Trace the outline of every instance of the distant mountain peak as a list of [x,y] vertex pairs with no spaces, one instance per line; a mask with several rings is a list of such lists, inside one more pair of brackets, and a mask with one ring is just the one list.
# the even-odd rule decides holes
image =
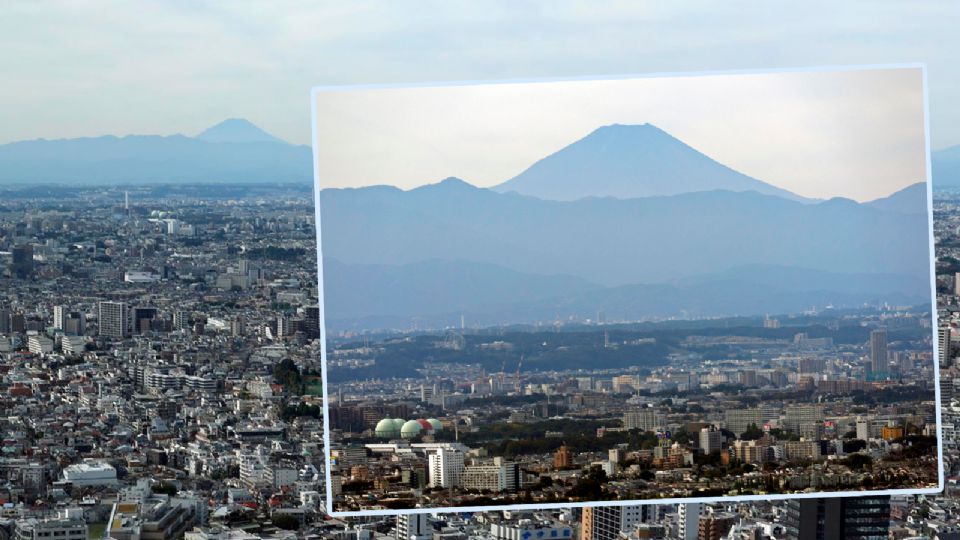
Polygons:
[[634,124],[629,124],[613,123],[600,126],[592,131],[581,140],[603,137],[622,137],[653,136],[662,134],[672,138],[669,134],[655,125],[650,123]]
[[712,159],[653,124],[621,124],[615,123],[598,127],[584,137],[541,159],[515,177],[491,189],[501,192],[513,191],[542,199],[567,201],[590,197],[638,198],[656,196],[668,196],[701,191],[726,190],[738,192],[752,191],[798,201],[807,201],[800,196],[743,174]]
[[654,125],[649,123],[635,124],[612,123],[601,126],[594,130],[594,132],[631,131],[651,130],[664,131]]
[[424,185],[415,189],[443,190],[445,191],[464,190],[475,190],[479,188],[459,178],[451,176],[444,179],[436,183]]
[[229,118],[205,130],[194,138],[210,142],[274,142],[287,144],[286,142],[268,133],[246,119],[240,118]]
[[458,186],[462,187],[464,186],[475,187],[467,182],[459,178],[451,176],[444,179],[439,182],[440,185],[453,186]]

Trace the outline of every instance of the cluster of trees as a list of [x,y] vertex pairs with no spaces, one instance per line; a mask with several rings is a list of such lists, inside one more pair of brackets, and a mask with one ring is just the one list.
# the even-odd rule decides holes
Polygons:
[[[463,350],[436,348],[434,343],[442,336],[425,334],[412,336],[407,340],[386,344],[377,357],[377,365],[356,369],[333,370],[328,374],[329,382],[370,378],[419,377],[417,370],[426,362],[437,363],[464,363],[479,364],[489,372],[500,372],[506,359],[507,372],[516,367],[520,357],[524,355],[523,372],[545,369],[575,369],[583,366],[585,362],[612,368],[624,368],[638,365],[657,366],[666,364],[674,347],[660,342],[609,348],[603,347],[603,332],[592,328],[588,331],[572,332],[514,331],[496,335],[496,339],[512,343],[515,348],[507,354],[502,351],[480,348],[480,344],[491,341],[491,336],[483,333],[464,335],[466,346]],[[361,342],[337,344],[345,348],[359,347]]]
[[893,385],[883,389],[869,392],[859,390],[851,393],[852,397],[852,402],[857,405],[863,405],[874,406],[880,404],[891,404],[906,401],[912,401],[921,395],[928,395],[932,400],[933,390],[922,388],[916,385]]
[[765,435],[764,431],[760,428],[755,423],[751,423],[748,427],[746,431],[740,434],[740,439],[746,441],[757,440],[761,438]]
[[937,437],[912,434],[896,440],[904,446],[901,456],[905,459],[914,459],[935,456],[934,450],[937,444]]
[[164,482],[159,483],[155,484],[151,487],[152,492],[160,494],[165,494],[170,496],[174,496],[178,493],[178,489],[175,485]]
[[566,493],[570,498],[588,501],[607,500],[614,498],[604,487],[607,482],[607,477],[605,472],[600,466],[593,466],[587,473],[580,477],[577,483]]
[[309,417],[317,419],[321,418],[323,413],[321,405],[311,405],[302,401],[295,404],[286,404],[281,411],[281,417],[284,421],[288,421],[298,417]]
[[873,458],[865,454],[855,453],[840,460],[840,463],[848,467],[854,471],[868,471],[872,469],[873,462]]
[[561,432],[566,436],[581,436],[586,437],[595,436],[596,430],[602,425],[600,421],[590,420],[557,419],[530,423],[498,423],[486,424],[480,427],[479,431],[462,435],[461,442],[468,444],[495,441],[542,439],[548,431]]
[[861,439],[851,438],[843,441],[843,449],[844,453],[853,453],[858,452],[862,450],[867,447],[867,442]]
[[[505,357],[510,367],[524,353],[524,368],[531,371],[540,368],[559,369],[581,367],[587,357],[593,365],[608,367],[635,367],[640,360],[647,367],[665,364],[668,354],[676,349],[682,340],[691,335],[737,335],[779,339],[792,339],[797,332],[805,332],[811,337],[831,337],[838,343],[861,343],[867,339],[870,329],[848,324],[833,328],[812,320],[807,324],[775,329],[745,325],[733,327],[721,325],[722,321],[702,326],[688,322],[679,329],[664,324],[633,328],[626,327],[610,329],[611,340],[616,341],[655,337],[655,343],[613,348],[603,348],[602,332],[590,327],[559,332],[509,330],[497,335],[497,339],[513,343],[515,349],[505,356],[504,352],[478,348],[480,344],[490,341],[491,337],[484,333],[465,335],[466,347],[462,350],[434,348],[437,335],[419,335],[402,342],[389,344],[379,356],[376,366],[355,370],[335,370],[330,376],[346,379],[417,376],[415,369],[422,366],[424,361],[453,363],[462,362],[479,363],[490,372],[498,372],[504,364]],[[272,246],[251,250],[249,257],[283,260],[302,256],[300,248],[282,248]],[[891,340],[908,340],[920,338],[922,328],[891,329]],[[736,392],[739,387],[732,385],[728,390]]]
[[372,490],[374,486],[373,481],[365,481],[358,480],[354,481],[344,482],[342,485],[342,493],[353,493],[360,494],[368,492]]
[[288,514],[279,513],[272,515],[271,521],[273,525],[281,529],[291,531],[297,531],[300,527],[300,521],[294,516]]
[[283,385],[288,393],[294,395],[305,395],[310,379],[314,379],[319,375],[308,369],[301,372],[293,360],[286,358],[275,365],[272,372],[275,381],[279,384]]
[[498,395],[488,396],[481,398],[471,398],[464,400],[463,404],[465,407],[481,405],[489,405],[493,404],[505,406],[517,406],[527,404],[531,404],[546,400],[546,395],[541,393],[525,395]]
[[574,453],[593,452],[605,451],[619,444],[626,444],[628,450],[651,449],[658,445],[659,439],[655,434],[638,430],[627,431],[607,431],[602,438],[596,437],[592,431],[580,434],[575,433],[565,434],[563,438],[538,436],[506,440],[501,439],[488,442],[485,446],[492,455],[511,457],[522,455],[551,453],[557,450],[560,446],[565,445]]

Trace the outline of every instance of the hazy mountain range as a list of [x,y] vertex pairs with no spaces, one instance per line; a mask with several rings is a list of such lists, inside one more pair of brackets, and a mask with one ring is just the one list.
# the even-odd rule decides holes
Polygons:
[[[407,192],[387,187],[323,191],[321,198],[324,255],[329,258],[324,268],[327,314],[332,328],[409,326],[412,317],[420,317],[422,325],[454,325],[463,311],[472,323],[534,322],[572,316],[591,317],[600,309],[611,319],[669,316],[747,315],[768,312],[791,312],[829,305],[849,307],[869,303],[911,304],[929,301],[929,255],[927,233],[925,185],[912,186],[887,198],[863,205],[843,198],[817,203],[803,203],[753,192],[714,191],[635,199],[584,199],[567,203],[475,188],[453,178]],[[751,273],[729,270],[750,265]]]
[[[927,271],[928,245],[916,241],[927,236],[926,212],[887,211],[842,198],[810,204],[752,192],[708,191],[669,196],[629,199],[591,198],[568,202],[546,200],[477,188],[453,178],[439,183],[407,191],[385,187],[325,191],[320,195],[324,254],[345,262],[395,265],[435,259],[487,262],[526,273],[573,275],[605,286],[657,282],[749,264],[767,264],[849,273],[893,272],[917,275]],[[909,198],[916,191],[910,188],[877,205],[899,206],[898,201]]]
[[455,177],[407,191],[387,186],[323,190],[321,197],[327,315],[331,328],[409,327],[413,318],[422,326],[456,325],[461,313],[474,325],[592,317],[602,310],[610,320],[678,316],[744,315],[880,303],[909,304],[929,302],[929,251],[928,238],[926,185],[921,181],[889,196],[862,204],[848,199],[810,200],[741,174],[713,160],[652,125],[602,127],[533,165],[515,178],[491,189],[481,189]]
[[[275,181],[312,182],[311,152],[308,146],[290,144],[266,132],[245,119],[233,118],[224,121],[192,137],[184,135],[137,135],[25,140],[0,145],[0,184],[59,183],[78,183],[270,182]],[[800,197],[720,165],[713,160],[652,125],[638,126],[615,125],[598,128],[593,134],[563,149],[575,152],[597,149],[622,159],[622,163],[607,163],[604,181],[593,173],[589,191],[575,185],[554,184],[554,199],[561,200],[576,198],[576,194],[621,197],[674,194],[693,190],[698,185],[709,190],[710,184],[682,175],[668,176],[679,168],[692,174],[709,169],[728,180],[725,188],[734,191],[752,190],[796,199]],[[519,175],[495,187],[497,191],[514,191],[535,195],[542,190],[548,173],[571,163],[559,152],[540,160]],[[960,145],[932,152],[933,173],[937,186],[960,186]],[[642,170],[645,176],[659,177],[683,185],[683,189],[662,185],[651,187],[623,184],[624,178],[639,178]],[[574,166],[568,177],[581,176],[590,172]],[[667,156],[688,156],[690,160],[679,165]],[[616,154],[625,149],[636,156]],[[623,132],[629,132],[629,137],[619,137]]]
[[[455,177],[407,191],[387,186],[324,190],[321,194],[327,318],[333,328],[381,326],[409,327],[415,317],[425,326],[456,324],[461,313],[473,324],[544,321],[573,316],[584,318],[603,310],[608,319],[790,312],[829,305],[848,306],[877,302],[918,303],[929,301],[929,248],[927,239],[926,186],[921,182],[868,204],[840,198],[823,201],[806,199],[722,165],[656,127],[646,124],[602,126],[492,189],[481,189]],[[138,136],[26,141],[0,146],[0,183],[263,183],[312,181],[310,148],[289,144],[240,119],[230,119],[195,136]],[[958,174],[959,151],[949,148],[934,155],[934,173],[948,185]]]
[[308,184],[312,182],[311,148],[292,145],[272,136],[245,120],[230,119],[208,129],[196,136],[174,135],[167,136],[147,135],[108,136],[51,140],[39,139],[0,145],[0,185],[48,183],[69,184],[216,183],[279,183],[298,182]]

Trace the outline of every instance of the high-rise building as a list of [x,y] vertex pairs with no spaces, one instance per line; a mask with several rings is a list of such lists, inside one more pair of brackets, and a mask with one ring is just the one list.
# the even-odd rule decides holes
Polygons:
[[713,512],[712,514],[700,516],[699,521],[698,540],[719,540],[725,537],[735,523],[736,519],[733,514],[726,512]]
[[65,326],[65,320],[67,313],[67,311],[65,307],[61,305],[58,305],[53,308],[54,315],[53,316],[53,325],[55,329],[60,330],[64,330]]
[[276,320],[276,333],[275,337],[278,339],[283,337],[288,336],[293,334],[292,323],[291,319],[279,313]]
[[640,523],[648,523],[656,520],[657,505],[632,505],[628,506],[596,506],[583,508],[581,519],[581,540],[615,540],[621,537],[621,532],[627,532],[636,525]]
[[16,312],[10,314],[10,332],[15,333],[24,333],[27,329],[27,324],[25,315],[21,312]]
[[656,410],[652,408],[641,408],[643,409],[630,410],[626,411],[623,416],[623,427],[628,430],[637,429],[644,431],[653,431],[660,427],[663,420],[662,415],[658,414]]
[[786,407],[783,424],[783,428],[797,435],[808,434],[812,431],[816,431],[816,425],[822,425],[824,419],[823,412],[823,405],[819,404],[802,404],[800,405],[793,405]]
[[739,384],[750,387],[757,386],[757,374],[756,370],[740,370],[737,375],[737,379]]
[[246,259],[241,259],[238,266],[238,273],[242,276],[248,279],[251,283],[255,283],[263,277],[263,271],[257,264],[251,263]]
[[870,439],[870,424],[868,420],[858,417],[856,421],[856,435],[857,439],[866,441]]
[[84,313],[80,312],[70,312],[64,314],[62,321],[63,325],[62,329],[64,334],[76,336],[85,334],[86,325],[86,317]]
[[958,273],[955,273],[954,284],[954,290],[955,294],[960,294],[960,272],[956,272]]
[[461,485],[462,481],[462,477],[465,467],[463,454],[460,450],[453,448],[440,448],[429,455],[429,486],[434,488],[438,487],[443,488],[457,487]]
[[825,368],[825,361],[823,358],[809,357],[801,357],[798,362],[798,369],[800,374],[819,374],[823,372]]
[[[764,463],[770,461],[772,451],[770,446],[757,440],[735,440],[730,448],[730,457],[742,462],[756,464]],[[787,444],[791,443],[793,441],[788,441]]]
[[158,310],[154,307],[135,307],[132,311],[132,317],[133,329],[136,333],[141,334],[149,332],[152,328],[151,322],[157,317]]
[[396,519],[395,540],[429,540],[433,538],[433,530],[430,525],[429,514],[404,514],[398,515]]
[[232,336],[237,337],[243,337],[246,333],[246,319],[242,316],[238,316],[231,321],[231,332]]
[[727,409],[725,412],[725,420],[726,428],[738,435],[742,434],[753,426],[761,429],[765,423],[778,417],[779,411],[774,407],[755,407],[757,408]]
[[320,336],[320,310],[319,306],[308,306],[304,308],[305,331],[308,338],[315,339]]
[[868,496],[863,497],[791,499],[787,502],[786,527],[788,540],[887,540],[889,532],[890,512],[890,496]]
[[678,505],[678,538],[681,540],[697,540],[699,535],[700,517],[702,510],[702,503],[687,503]]
[[462,488],[480,491],[507,492],[516,492],[521,482],[521,471],[518,463],[505,461],[502,457],[494,457],[492,462],[474,463],[465,467],[462,477]]
[[121,302],[101,301],[98,306],[99,335],[112,338],[122,338],[129,335],[129,313],[127,304]]
[[699,437],[699,447],[702,452],[706,454],[710,454],[721,450],[722,440],[722,435],[720,431],[713,426],[708,426],[700,430]]
[[871,368],[874,373],[884,372],[888,371],[887,334],[886,329],[879,329],[871,332],[870,337],[870,352]]
[[951,356],[951,328],[948,326],[941,326],[938,330],[938,354],[939,364],[942,368],[949,364]]
[[26,279],[32,276],[34,263],[33,258],[33,244],[23,244],[12,247],[12,261],[11,272],[14,277],[20,279]]
[[178,310],[173,312],[173,326],[174,330],[185,330],[190,328],[189,320],[190,318],[190,313],[187,311],[182,311]]
[[564,469],[573,466],[573,458],[572,453],[566,445],[562,445],[555,453],[553,463],[554,469]]
[[7,334],[11,333],[11,316],[12,314],[10,309],[5,307],[0,307],[0,334]]

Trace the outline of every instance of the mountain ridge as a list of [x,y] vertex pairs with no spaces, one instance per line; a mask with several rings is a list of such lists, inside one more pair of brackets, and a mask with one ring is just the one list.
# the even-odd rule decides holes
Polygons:
[[[844,272],[883,268],[895,273],[928,275],[928,244],[913,241],[927,235],[927,214],[890,212],[848,200],[833,200],[807,204],[752,192],[709,191],[633,199],[592,198],[573,201],[550,201],[512,193],[497,193],[487,189],[429,190],[353,189],[321,191],[320,198],[324,254],[350,263],[403,264],[433,258],[469,259],[493,263],[523,272],[571,274],[605,286],[638,282],[654,282],[746,263],[768,263]],[[832,238],[826,246],[818,238]]]
[[0,146],[0,184],[63,183],[90,185],[105,183],[260,183],[267,182],[312,183],[312,153],[309,147],[292,145],[275,138],[247,122],[253,129],[243,128],[246,135],[228,128],[235,140],[226,140],[228,134],[218,129],[208,136],[218,140],[206,140],[181,134],[165,135],[105,135],[94,137],[17,141]]
[[[106,135],[51,139],[44,138],[16,141],[0,145],[0,184],[57,183],[75,182],[90,185],[102,183],[139,183],[234,182],[243,183],[276,181],[309,183],[313,181],[311,148],[307,146],[290,144],[270,134],[244,118],[228,118],[202,131],[193,137],[181,134],[162,135],[148,134]],[[933,152],[934,168],[943,179],[937,185],[960,185],[960,145]],[[703,155],[717,166],[765,187],[769,193],[796,200],[811,201],[742,174]],[[489,189],[497,192],[516,191],[510,183],[514,178]],[[650,124],[643,124],[646,128],[658,131],[687,148],[686,144]],[[614,131],[630,125],[614,124],[597,128],[594,132],[610,127]],[[595,197],[609,197],[617,194],[597,192],[586,195]],[[145,145],[158,145],[151,154]]]

